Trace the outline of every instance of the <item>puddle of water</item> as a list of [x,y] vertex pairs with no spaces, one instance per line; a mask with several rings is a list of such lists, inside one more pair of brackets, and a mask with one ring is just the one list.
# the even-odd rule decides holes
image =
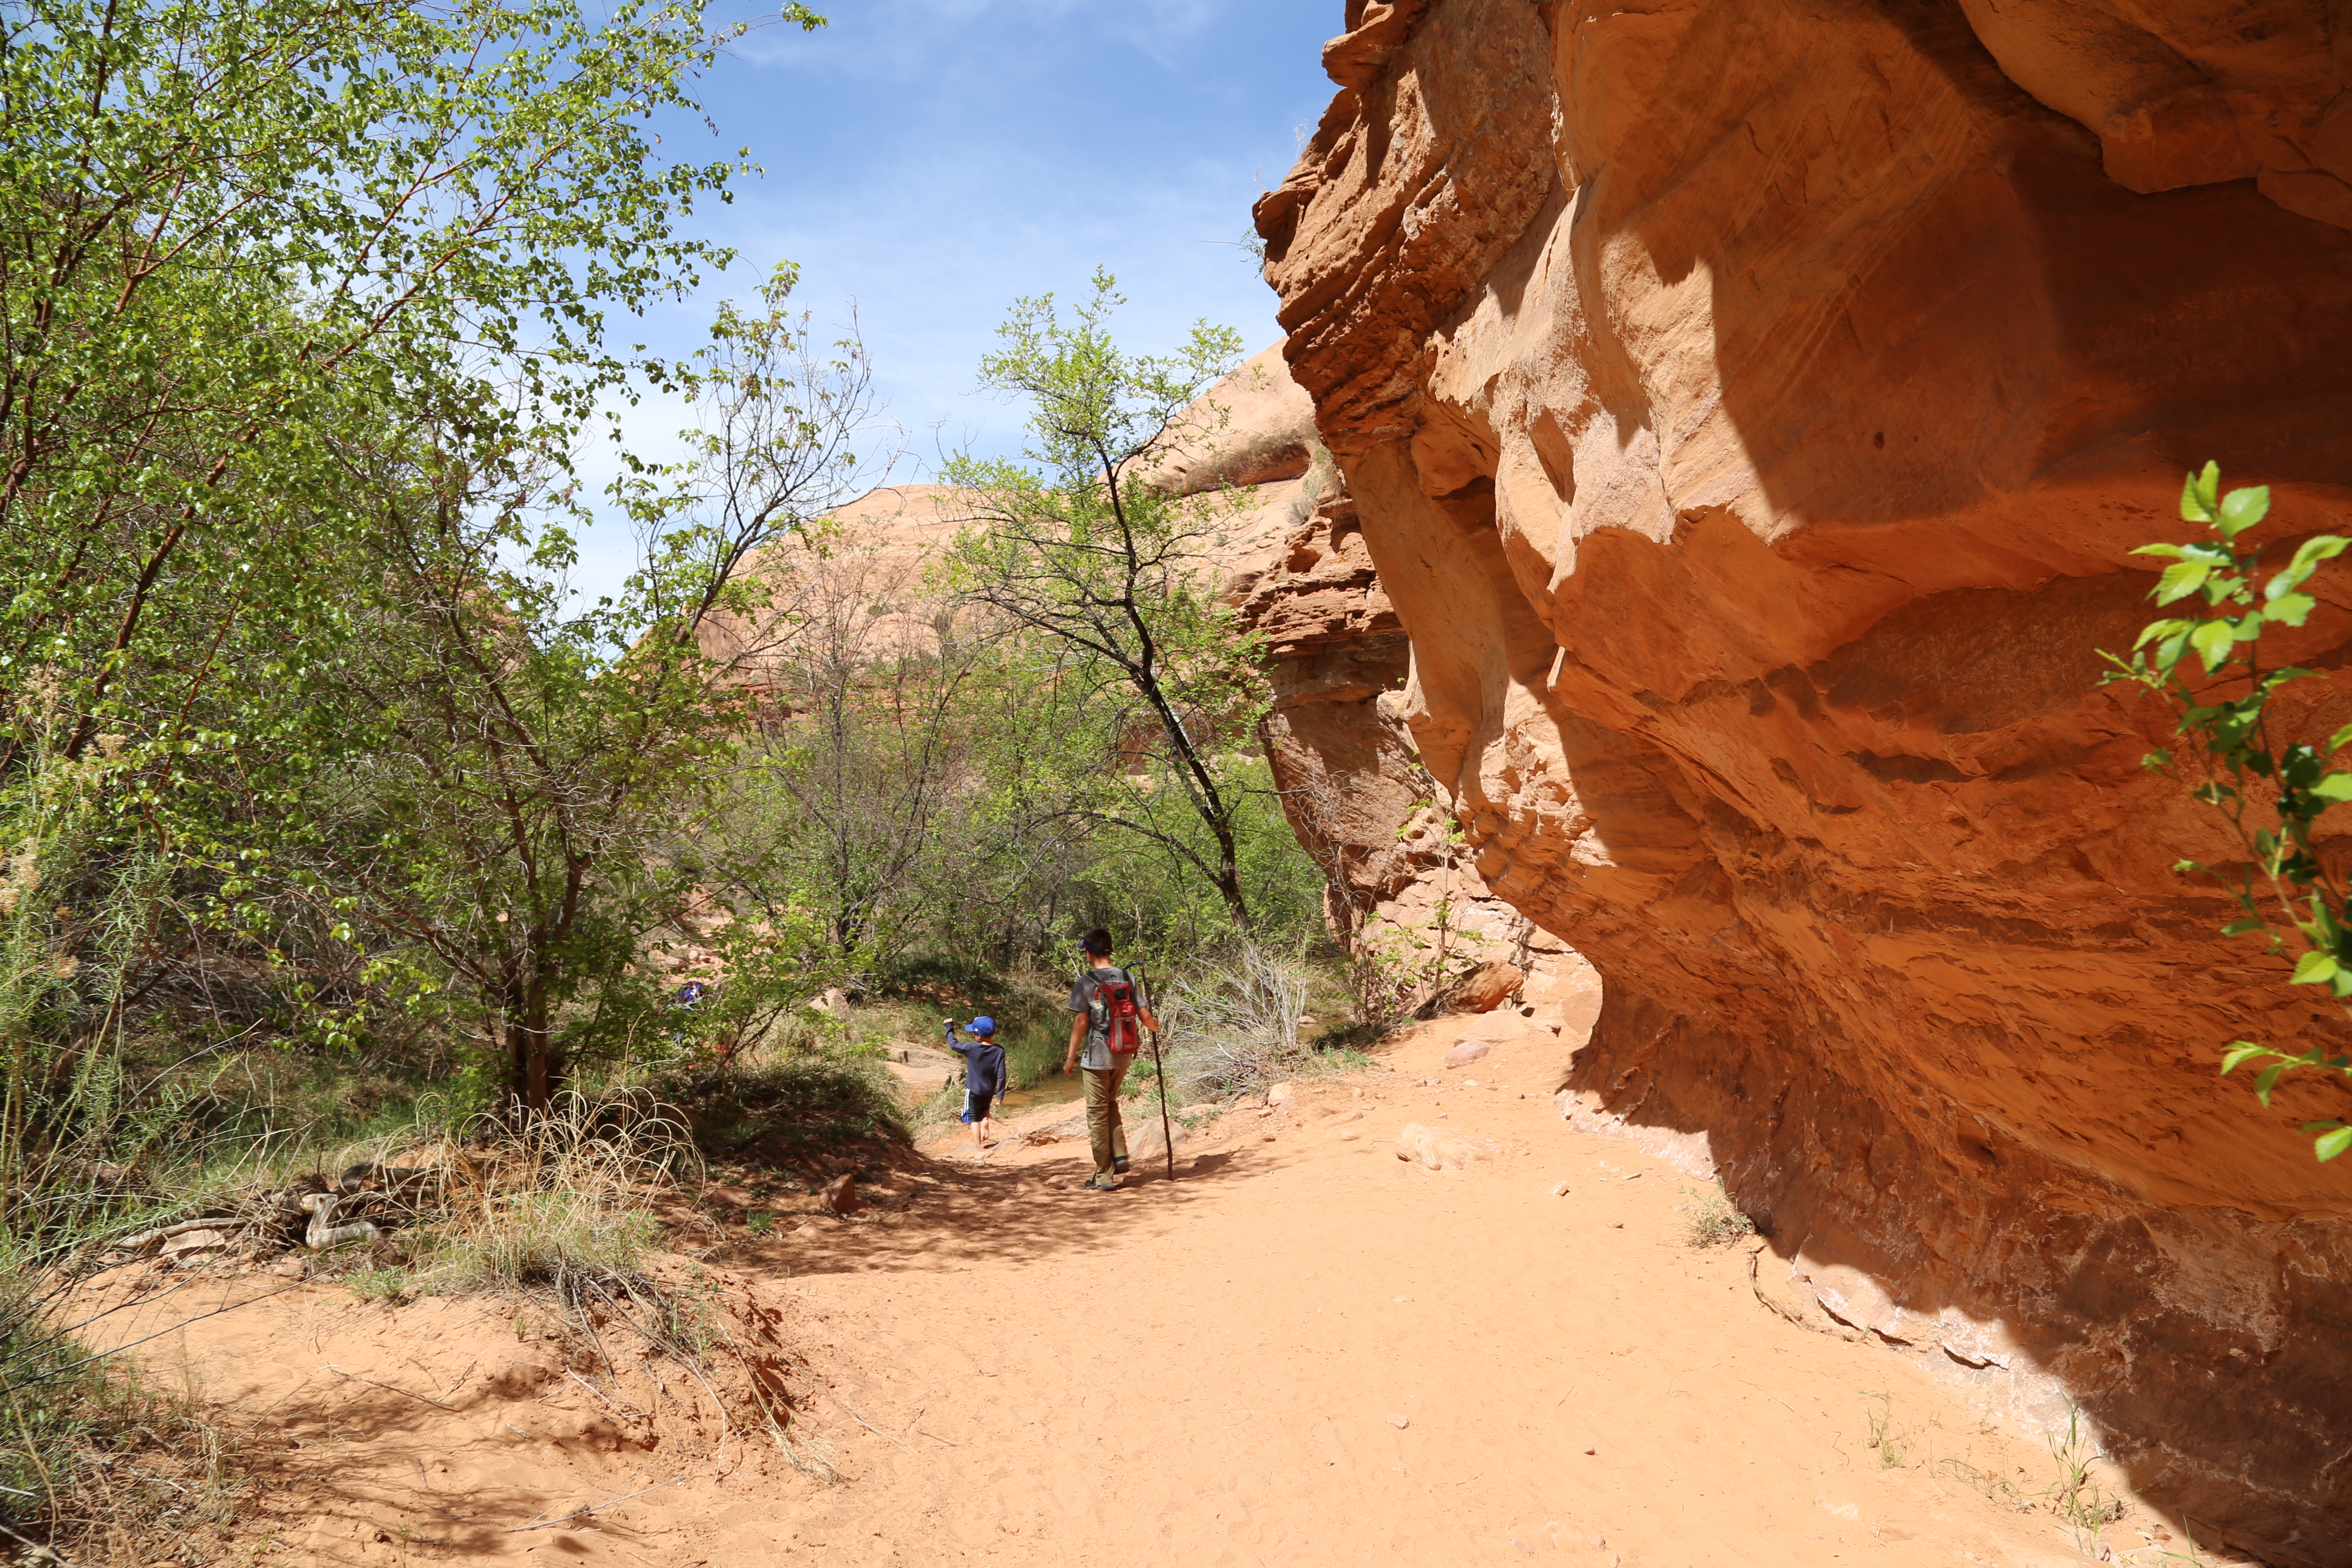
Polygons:
[[1003,1097],[1003,1103],[1009,1110],[1017,1110],[1039,1105],[1076,1101],[1082,1098],[1083,1080],[1057,1075],[1041,1078],[1031,1087],[1013,1089]]

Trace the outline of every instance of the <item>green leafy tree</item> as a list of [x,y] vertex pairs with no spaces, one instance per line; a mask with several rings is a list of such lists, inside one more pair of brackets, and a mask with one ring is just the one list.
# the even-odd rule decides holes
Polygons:
[[[2187,480],[2180,505],[2182,520],[2206,525],[2211,539],[2144,545],[2134,552],[2169,559],[2152,595],[2159,605],[2184,605],[2193,612],[2152,622],[2142,630],[2128,659],[2107,656],[2115,666],[2105,681],[2140,686],[2159,696],[2175,711],[2181,748],[2149,752],[2143,764],[2181,783],[2224,818],[2247,858],[2228,873],[2186,859],[2177,868],[2214,876],[2242,910],[2222,934],[2259,939],[2270,953],[2292,962],[2289,984],[2324,986],[2339,1005],[2352,1012],[2352,914],[2343,865],[2318,851],[2317,826],[2325,814],[2352,798],[2352,771],[2337,766],[2337,755],[2352,740],[2352,724],[2325,738],[2299,735],[2281,714],[2278,694],[2299,681],[2325,678],[2297,667],[2264,668],[2259,640],[2270,626],[2302,627],[2317,604],[2307,585],[2319,566],[2352,547],[2342,536],[2318,535],[2303,540],[2284,565],[2263,577],[2260,546],[2241,542],[2270,510],[2266,486],[2221,491],[2218,466],[2210,463]],[[2302,1068],[2352,1079],[2352,1058],[2319,1046],[2298,1054],[2242,1039],[2226,1049],[2221,1071],[2258,1063],[2253,1089],[2265,1107],[2282,1077]],[[2322,1162],[2352,1149],[2352,1124],[2330,1118],[2305,1123]]]
[[1100,793],[1070,815],[1152,842],[1211,886],[1235,925],[1247,931],[1259,923],[1244,880],[1244,824],[1251,795],[1247,753],[1265,700],[1258,640],[1244,633],[1214,591],[1211,554],[1244,495],[1229,489],[1178,498],[1152,483],[1151,471],[1183,450],[1213,448],[1223,420],[1186,410],[1241,358],[1238,334],[1201,322],[1173,355],[1133,356],[1117,346],[1108,322],[1122,300],[1109,274],[1097,271],[1090,297],[1064,321],[1049,295],[1018,301],[981,368],[982,385],[1028,401],[1030,443],[1017,461],[958,456],[943,466],[941,478],[970,491],[968,527],[951,550],[950,582],[1044,644],[1074,654],[1070,684],[1119,762]]
[[953,606],[922,604],[919,563],[864,530],[836,525],[801,536],[762,562],[761,578],[793,608],[758,674],[763,703],[772,710],[738,787],[727,858],[730,871],[769,903],[782,900],[818,910],[845,969],[864,976],[888,962],[922,930],[976,820],[972,700],[988,678],[988,646]]
[[1090,827],[1073,832],[1072,806],[1097,794],[1110,749],[1066,689],[1067,650],[1025,641],[986,607],[936,592],[920,551],[872,521],[835,521],[782,543],[754,568],[782,607],[753,674],[763,720],[728,792],[732,801],[711,857],[753,901],[804,908],[822,920],[840,964],[868,983],[884,982],[905,961],[950,961],[961,970],[1013,963],[1034,949],[1089,852]]
[[[536,1110],[562,1090],[574,1051],[663,1033],[652,976],[635,961],[652,933],[685,920],[710,880],[697,842],[724,805],[721,789],[754,700],[741,675],[762,652],[740,629],[794,618],[744,563],[816,519],[864,470],[848,441],[869,422],[870,373],[854,342],[828,360],[786,308],[788,268],[769,282],[759,312],[722,309],[710,346],[665,374],[702,415],[687,461],[632,471],[614,489],[639,529],[641,563],[618,595],[579,608],[568,584],[575,547],[538,488],[561,473],[523,449],[488,471],[438,453],[425,428],[374,445],[361,489],[374,501],[375,569],[346,590],[360,635],[304,683],[289,745],[237,759],[252,816],[283,837],[254,848],[256,887],[271,873],[352,940],[367,933],[376,987],[421,1008],[467,1005],[488,1060],[518,1102]],[[791,956],[772,942],[738,943],[771,975]],[[742,910],[772,932],[798,932],[788,910]],[[270,795],[299,804],[270,814]]]
[[119,717],[164,731],[235,652],[235,628],[321,616],[319,563],[354,542],[332,437],[355,408],[385,404],[433,409],[447,448],[509,449],[523,431],[579,418],[625,368],[604,337],[607,310],[633,310],[690,284],[716,252],[671,230],[698,195],[721,192],[733,165],[664,163],[645,121],[658,110],[692,109],[688,87],[720,45],[695,5],[625,0],[597,21],[567,0],[509,5],[291,0],[11,0],[0,7],[0,186],[8,230],[0,256],[0,570],[13,588],[0,628],[0,683],[45,672],[77,715],[64,749],[71,761]]
[[626,0],[592,14],[568,0],[438,5],[410,0],[0,0],[0,779],[82,762],[110,735],[118,749],[83,865],[58,887],[88,908],[148,855],[169,867],[171,897],[152,900],[134,960],[156,971],[121,989],[84,967],[82,996],[160,995],[219,939],[291,957],[254,864],[305,804],[305,767],[324,766],[299,700],[382,626],[368,600],[386,568],[419,579],[421,528],[383,531],[384,518],[519,492],[524,469],[545,489],[582,419],[630,370],[606,322],[691,286],[724,253],[674,231],[698,197],[720,195],[737,163],[666,161],[649,121],[692,109],[691,84],[735,29],[709,27],[698,5]]

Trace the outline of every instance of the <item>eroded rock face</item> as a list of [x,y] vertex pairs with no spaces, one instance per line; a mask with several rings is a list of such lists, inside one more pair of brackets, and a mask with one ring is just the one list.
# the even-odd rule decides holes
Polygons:
[[[1326,59],[1341,88],[1296,171],[1257,207],[1294,371],[1346,482],[1351,526],[1410,644],[1410,679],[1375,698],[1462,815],[1484,884],[1599,965],[1608,1002],[1570,1085],[1636,1123],[1700,1138],[1771,1241],[1759,1282],[2005,1387],[2045,1419],[2070,1392],[2146,1493],[2282,1561],[2352,1561],[2352,1169],[2315,1165],[2293,1123],[2343,1109],[2324,1086],[2290,1089],[2270,1113],[2213,1071],[2222,1042],[2344,1040],[2345,1026],[2247,949],[2217,939],[2223,902],[2172,863],[2233,858],[2213,818],[2137,762],[2169,729],[2159,710],[2098,689],[2099,647],[2124,648],[2148,614],[2136,543],[2169,534],[2182,471],[2207,458],[2273,489],[2277,536],[2352,527],[2352,237],[2336,203],[2346,56],[2321,5],[1781,2],[1354,4]],[[2276,654],[2333,673],[2303,699],[2328,728],[2352,718],[2342,574],[2307,631]],[[1372,757],[1383,743],[1359,721],[1326,754]]]
[[1449,841],[1450,825],[1402,718],[1410,651],[1402,626],[1378,581],[1346,483],[1316,434],[1313,405],[1270,349],[1203,396],[1192,417],[1216,434],[1215,460],[1170,466],[1163,477],[1181,494],[1223,482],[1258,486],[1245,553],[1236,557],[1227,581],[1245,626],[1265,637],[1274,703],[1263,736],[1288,819],[1327,874],[1326,917],[1335,935],[1360,958],[1378,962],[1395,991],[1410,998],[1436,993],[1444,981],[1482,963],[1510,964],[1517,979],[1507,994],[1545,1026],[1581,1029],[1599,1009],[1599,978],[1575,951],[1486,888],[1464,845]]

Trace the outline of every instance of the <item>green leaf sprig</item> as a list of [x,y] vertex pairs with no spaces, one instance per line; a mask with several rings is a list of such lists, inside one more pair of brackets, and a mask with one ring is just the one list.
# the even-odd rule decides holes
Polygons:
[[[2302,541],[2285,566],[2262,579],[2260,546],[2241,542],[2270,511],[2268,487],[2243,487],[2222,495],[2218,464],[2210,462],[2184,483],[2179,515],[2207,527],[2211,539],[2142,545],[2134,553],[2169,559],[2151,595],[2161,605],[2187,604],[2200,612],[2152,622],[2141,630],[2128,660],[2105,654],[2113,668],[2102,682],[2141,685],[2172,707],[2192,779],[2173,749],[2150,752],[2142,764],[2186,784],[2196,798],[2221,813],[2249,856],[2234,879],[2194,860],[2181,860],[2175,869],[2213,876],[2244,912],[2221,928],[2225,936],[2260,935],[2271,953],[2294,960],[2288,984],[2323,985],[2341,1005],[2352,1002],[2352,927],[2346,882],[2318,854],[2316,824],[2326,812],[2352,798],[2352,770],[2337,766],[2338,754],[2352,740],[2352,723],[2318,742],[2280,732],[2272,700],[2281,689],[2315,673],[2294,666],[2265,670],[2259,660],[2258,640],[2271,626],[2303,626],[2317,603],[2306,587],[2318,567],[2352,547],[2352,539],[2319,534]],[[2242,1039],[2224,1051],[2221,1072],[2257,1063],[2252,1089],[2266,1108],[2280,1079],[2299,1068],[2352,1078],[2352,1058],[2320,1046],[2297,1054]],[[2352,1123],[2326,1118],[2305,1123],[2318,1160],[2330,1161],[2352,1147]]]

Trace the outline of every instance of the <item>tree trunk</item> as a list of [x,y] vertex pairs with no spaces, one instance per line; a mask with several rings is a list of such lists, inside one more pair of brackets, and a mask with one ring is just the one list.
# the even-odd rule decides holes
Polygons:
[[513,1000],[509,1012],[508,1035],[512,1068],[512,1091],[515,1103],[525,1111],[545,1111],[562,1085],[562,1063],[552,1036],[549,991],[544,976],[534,976]]
[[1243,932],[1255,935],[1256,926],[1241,888],[1238,872],[1238,856],[1230,813],[1222,798],[1213,795],[1202,812],[1216,840],[1219,853],[1215,884]]

